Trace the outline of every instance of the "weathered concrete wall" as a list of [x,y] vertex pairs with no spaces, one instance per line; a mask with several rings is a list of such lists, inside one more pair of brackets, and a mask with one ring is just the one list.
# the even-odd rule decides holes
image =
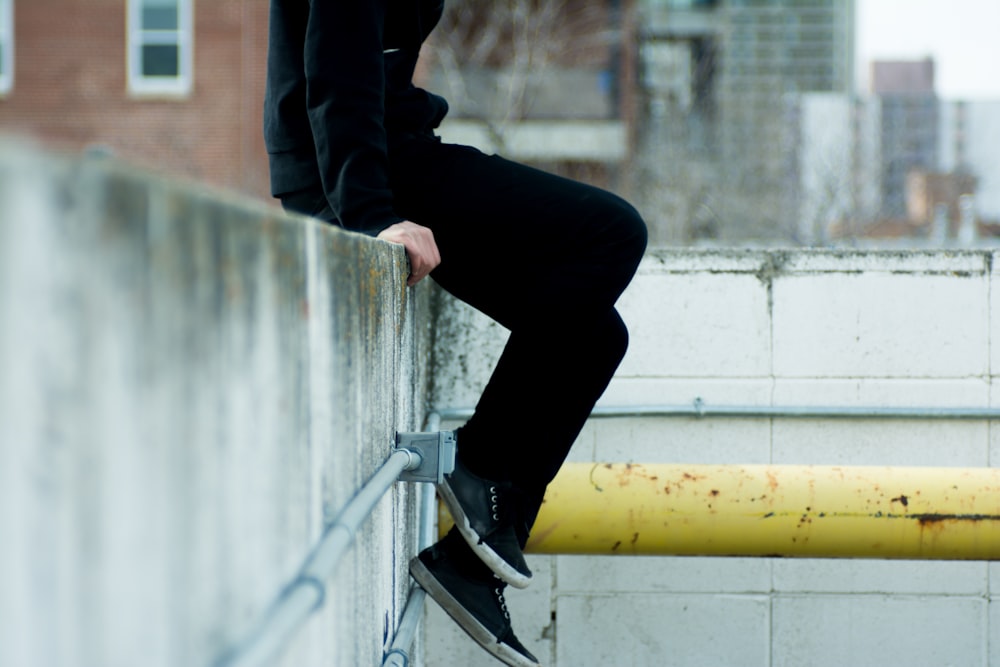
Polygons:
[[[999,406],[1000,399],[991,388],[1000,373],[1000,264],[993,252],[824,252],[660,251],[649,255],[619,305],[633,334],[630,350],[602,405],[690,404],[697,396],[714,405],[901,406]],[[549,666],[585,665],[791,667],[950,665],[1000,666],[1000,565],[980,562],[915,562],[850,560],[560,556],[529,558],[537,579],[527,591],[507,590],[517,635]],[[986,421],[643,418],[591,421],[570,454],[575,461],[972,466],[1000,465],[1000,428]],[[452,302],[445,304],[437,341],[435,406],[471,406],[505,337],[504,331]],[[494,664],[429,602],[426,633],[427,664],[444,667]],[[530,427],[532,405],[513,417]]]
[[[0,148],[0,666],[206,665],[246,632],[296,570],[326,523],[386,457],[394,430],[418,428],[425,414],[432,322],[429,289],[405,290],[402,251],[313,223],[108,164],[78,162]],[[1000,406],[991,388],[1000,370],[1000,274],[994,253],[664,252],[650,254],[620,305],[633,333],[633,345],[603,404],[688,403],[698,396],[709,404]],[[529,590],[508,592],[517,633],[548,665],[1000,665],[1000,564],[688,558],[531,557],[537,580]],[[998,465],[1000,434],[990,422],[912,420],[646,419],[593,421],[572,452],[573,460],[724,463]],[[283,665],[376,665],[399,617],[407,585],[406,561],[416,550],[415,488],[399,484],[378,508],[328,587],[329,597],[284,658]],[[445,298],[437,306],[434,406],[472,405],[504,340],[504,331]],[[428,603],[425,664],[445,667],[496,664]]]
[[[275,206],[254,206],[111,164],[71,161],[4,146],[0,158],[0,666],[63,666],[206,665],[247,630],[297,570],[324,526],[387,457],[394,431],[417,429],[424,416],[429,327],[427,288],[405,289],[405,256],[399,248],[284,215]],[[282,665],[367,665],[380,663],[385,638],[392,635],[409,585],[405,560],[416,551],[415,486],[398,484],[378,507],[328,586],[327,603],[298,636]]]

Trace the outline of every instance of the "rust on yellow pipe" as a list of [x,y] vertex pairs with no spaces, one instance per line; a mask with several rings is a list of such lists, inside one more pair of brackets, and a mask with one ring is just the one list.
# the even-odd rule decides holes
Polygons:
[[[526,550],[530,553],[553,554],[697,555],[986,560],[1000,560],[1000,469],[978,468],[855,467],[575,463],[566,464],[550,485]],[[446,509],[439,507],[441,534],[452,524]]]

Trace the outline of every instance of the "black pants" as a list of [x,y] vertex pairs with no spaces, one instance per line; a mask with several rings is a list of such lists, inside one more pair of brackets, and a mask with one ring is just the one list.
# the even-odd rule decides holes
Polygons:
[[[459,458],[475,473],[492,480],[512,482],[517,492],[517,528],[523,544],[540,506],[547,483],[551,481],[624,355],[628,341],[627,329],[613,306],[633,276],[646,245],[646,227],[633,207],[611,193],[465,147],[441,143],[432,137],[406,135],[389,139],[390,180],[397,215],[432,229],[443,260],[431,276],[445,290],[496,320],[512,333],[471,419],[458,431]],[[296,208],[289,198],[285,207]]]

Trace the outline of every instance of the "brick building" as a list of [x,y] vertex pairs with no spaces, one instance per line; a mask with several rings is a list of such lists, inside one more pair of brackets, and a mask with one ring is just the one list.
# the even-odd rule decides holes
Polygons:
[[56,149],[76,152],[90,148],[106,149],[131,162],[262,197],[268,197],[267,162],[261,134],[261,121],[267,38],[268,0],[0,0],[0,135],[27,136]]
[[[0,135],[29,136],[61,151],[107,150],[128,161],[269,199],[267,162],[261,129],[267,42],[268,0],[0,0]],[[441,130],[449,140],[482,145],[476,126],[462,123],[477,115],[469,112],[470,101],[444,83],[434,51],[442,49],[441,32],[456,29],[456,16],[471,13],[495,29],[501,45],[510,45],[519,34],[545,34],[547,39],[531,39],[531,56],[521,101],[531,100],[530,110],[510,103],[500,111],[513,120],[505,146],[481,145],[486,150],[501,150],[510,156],[603,185],[614,185],[614,175],[630,153],[634,82],[627,21],[633,1],[588,3],[578,0],[544,11],[526,0],[502,7],[485,2],[452,3],[418,76],[452,103],[451,124]],[[471,84],[501,80],[508,89],[512,54],[523,60],[524,50],[501,48],[477,69],[469,44],[461,44],[455,54]],[[487,102],[483,86],[470,86],[481,105]]]

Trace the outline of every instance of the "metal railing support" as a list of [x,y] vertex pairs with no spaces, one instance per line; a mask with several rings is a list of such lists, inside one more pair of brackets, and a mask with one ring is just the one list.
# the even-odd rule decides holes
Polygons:
[[[830,557],[897,559],[1000,560],[1000,468],[957,468],[571,463],[564,466],[548,489],[526,550],[533,553],[576,554]],[[441,533],[450,528],[446,510],[439,515]]]
[[[422,615],[426,594],[419,586],[413,585],[410,590],[398,627],[382,663],[383,667],[408,667],[410,652]],[[420,489],[418,550],[424,549],[436,540],[437,508],[434,484],[424,483]],[[426,421],[426,430],[431,433],[440,431],[441,418],[437,412],[431,412]]]

